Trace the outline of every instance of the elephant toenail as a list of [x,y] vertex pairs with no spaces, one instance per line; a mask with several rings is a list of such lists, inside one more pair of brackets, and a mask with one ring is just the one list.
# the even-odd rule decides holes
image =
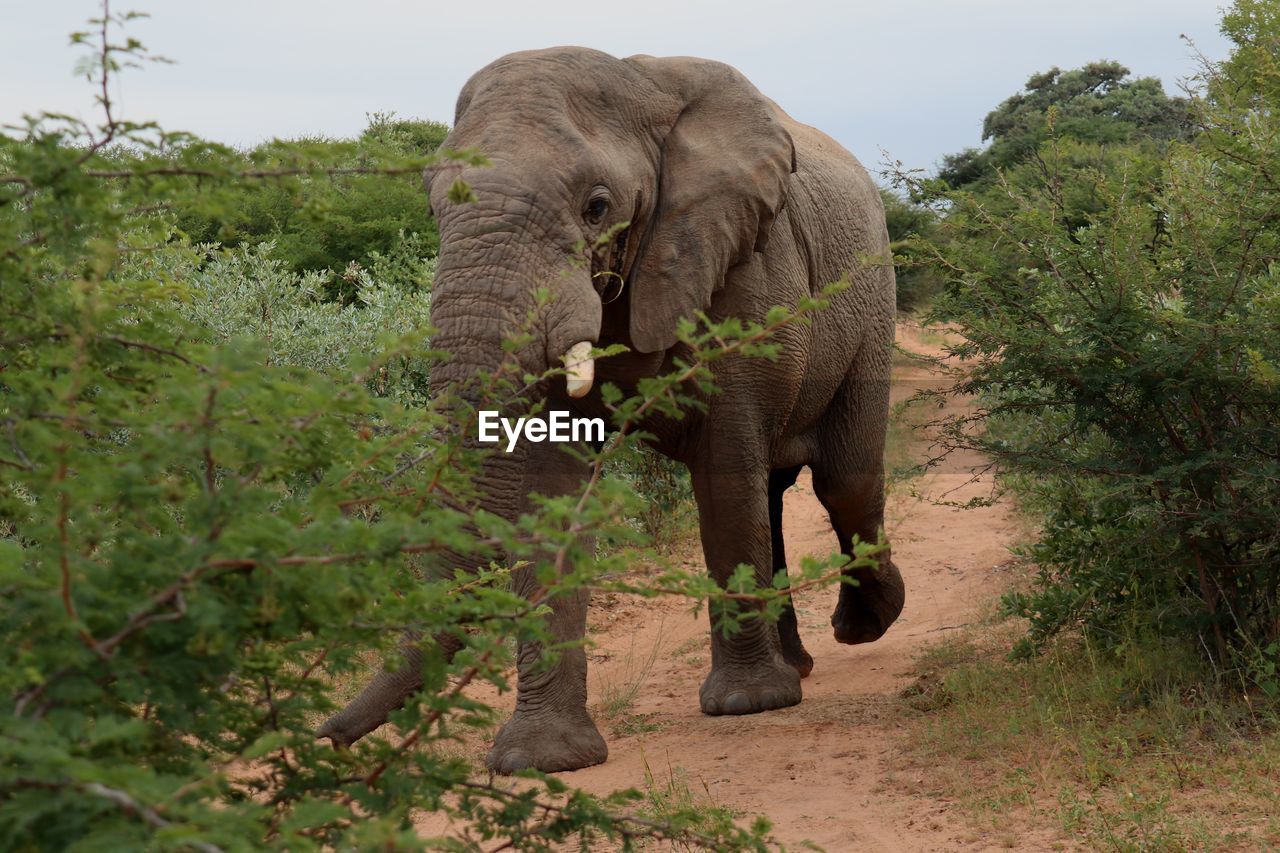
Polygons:
[[533,763],[531,757],[522,750],[513,750],[508,752],[498,761],[496,769],[498,773],[506,775],[512,774],[518,771],[532,767]]
[[727,696],[724,701],[723,709],[725,714],[736,715],[751,713],[753,709],[750,698],[746,692],[742,691],[735,691]]

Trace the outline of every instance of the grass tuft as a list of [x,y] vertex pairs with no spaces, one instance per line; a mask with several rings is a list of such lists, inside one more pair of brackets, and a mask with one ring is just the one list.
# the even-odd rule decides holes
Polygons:
[[596,718],[611,725],[616,737],[655,731],[660,727],[650,719],[650,715],[638,715],[630,713],[643,684],[652,670],[661,650],[662,628],[660,624],[655,641],[649,651],[638,657],[634,638],[621,664],[620,671],[601,677],[599,683],[599,700],[596,710]]

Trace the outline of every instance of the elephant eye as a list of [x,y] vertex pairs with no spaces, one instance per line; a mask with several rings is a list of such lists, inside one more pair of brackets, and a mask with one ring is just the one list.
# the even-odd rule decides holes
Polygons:
[[603,219],[608,209],[608,203],[606,199],[601,197],[595,197],[589,201],[584,211],[584,217],[589,224],[599,224]]

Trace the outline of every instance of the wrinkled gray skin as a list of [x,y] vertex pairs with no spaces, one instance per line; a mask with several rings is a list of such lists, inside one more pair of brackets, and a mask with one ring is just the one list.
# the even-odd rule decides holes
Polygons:
[[[704,309],[713,319],[735,316],[760,322],[771,305],[788,306],[847,275],[854,283],[808,325],[788,325],[775,339],[785,344],[780,360],[731,357],[715,363],[717,393],[681,420],[656,419],[643,425],[661,452],[688,465],[699,510],[701,536],[708,569],[722,584],[739,563],[756,565],[762,585],[785,568],[781,526],[782,494],[806,464],[844,552],[855,538],[876,541],[883,521],[883,453],[895,301],[893,268],[859,260],[887,256],[887,236],[879,194],[858,161],[825,134],[796,122],[725,64],[693,58],[614,57],[583,48],[558,48],[503,56],[470,79],[459,96],[454,127],[444,147],[480,149],[492,160],[491,168],[438,167],[427,174],[430,203],[438,219],[442,243],[433,297],[434,346],[453,356],[432,374],[437,389],[458,389],[503,361],[502,340],[527,321],[536,288],[549,288],[554,298],[539,312],[532,344],[517,355],[533,373],[560,366],[562,354],[577,341],[626,344],[632,352],[599,361],[594,389],[583,399],[568,398],[563,377],[546,383],[547,408],[606,418],[597,389],[606,381],[631,390],[638,378],[668,371],[685,351],[675,338],[677,320]],[[608,749],[586,710],[586,658],[581,648],[563,654],[551,669],[540,665],[537,645],[520,648],[517,708],[488,755],[489,768],[504,774],[529,766],[549,772],[604,762]],[[753,621],[732,639],[711,633],[712,665],[699,694],[706,714],[746,714],[795,705],[813,663],[798,636],[793,610],[776,626]],[[522,442],[515,453],[494,455],[482,474],[488,509],[510,518],[528,508],[528,493],[562,494],[579,489],[587,470],[555,445]],[[905,595],[901,577],[886,552],[878,569],[856,571],[858,586],[842,585],[831,622],[838,642],[853,644],[877,640],[900,613]],[[381,674],[319,733],[347,745],[379,725],[420,686],[413,644],[406,644],[406,667]],[[583,638],[587,600],[583,595],[551,600],[553,633],[563,641]],[[574,251],[623,221],[631,224],[588,269],[568,262]],[[455,205],[447,191],[458,176],[470,183],[479,201]],[[626,282],[621,296],[601,304],[618,289],[606,270],[618,271]],[[536,584],[526,573],[516,583],[528,595]]]

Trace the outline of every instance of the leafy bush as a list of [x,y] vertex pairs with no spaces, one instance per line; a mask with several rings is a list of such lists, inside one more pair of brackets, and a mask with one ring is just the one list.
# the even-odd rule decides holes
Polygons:
[[[398,119],[388,114],[374,114],[358,141],[303,139],[289,143],[271,142],[231,156],[240,167],[272,171],[294,165],[300,153],[338,169],[355,171],[351,175],[305,177],[293,182],[245,182],[229,189],[219,203],[184,207],[175,217],[175,225],[195,243],[219,243],[231,247],[270,242],[272,255],[297,274],[319,273],[325,298],[347,301],[356,298],[357,285],[344,273],[351,263],[369,267],[379,258],[396,254],[407,240],[418,258],[435,257],[440,240],[433,220],[429,217],[419,173],[384,173],[369,166],[395,158],[415,158],[435,152],[449,129],[440,123]],[[394,268],[406,276],[386,279],[385,283],[412,289],[419,285],[415,270]]]
[[924,307],[942,287],[942,280],[925,258],[919,257],[915,251],[919,241],[937,237],[937,215],[931,208],[903,198],[890,190],[880,189],[891,250],[895,254],[896,303],[899,311],[906,312]]
[[[935,315],[958,323],[966,340],[955,353],[969,360],[969,377],[957,390],[979,393],[1001,426],[981,434],[964,420],[949,424],[953,444],[978,447],[998,459],[1047,514],[1045,531],[1032,551],[1044,569],[1036,589],[1010,597],[1010,608],[1030,618],[1038,637],[1078,625],[1100,640],[1119,638],[1134,617],[1156,627],[1161,636],[1205,650],[1218,665],[1273,695],[1280,691],[1273,674],[1280,644],[1280,408],[1280,285],[1274,260],[1280,240],[1274,217],[1280,189],[1268,176],[1280,172],[1280,125],[1273,71],[1280,24],[1274,4],[1243,1],[1225,19],[1224,30],[1237,46],[1229,62],[1205,68],[1205,94],[1193,104],[1199,133],[1193,142],[1174,142],[1154,165],[1145,147],[1095,149],[1105,168],[1081,167],[1082,142],[1050,138],[1038,148],[1036,165],[996,179],[1000,204],[987,204],[991,196],[917,182],[914,190],[947,207],[946,240],[933,247],[948,282]],[[1069,189],[1083,185],[1096,204],[1078,204]]]
[[[376,256],[372,271],[352,265],[344,274],[355,291],[355,301],[345,305],[324,300],[322,293],[326,276],[322,273],[297,274],[272,256],[272,243],[222,250],[212,246],[188,247],[167,240],[164,247],[123,259],[122,274],[137,279],[154,278],[171,282],[178,292],[180,314],[196,326],[191,333],[211,344],[221,344],[247,336],[260,341],[265,364],[286,365],[334,374],[347,369],[354,354],[382,353],[389,342],[399,340],[429,327],[429,286],[435,261],[422,261],[416,272],[422,283],[416,292],[386,281],[403,281],[408,265],[401,264],[397,274],[385,275],[386,261]],[[385,358],[369,379],[370,390],[408,404],[428,401],[428,359],[419,354],[405,352]]]
[[670,551],[683,543],[696,528],[696,508],[688,469],[683,464],[670,459],[643,444],[630,453],[618,456],[610,467],[609,473],[630,485],[639,499],[639,504],[633,519],[639,530],[662,551]]

